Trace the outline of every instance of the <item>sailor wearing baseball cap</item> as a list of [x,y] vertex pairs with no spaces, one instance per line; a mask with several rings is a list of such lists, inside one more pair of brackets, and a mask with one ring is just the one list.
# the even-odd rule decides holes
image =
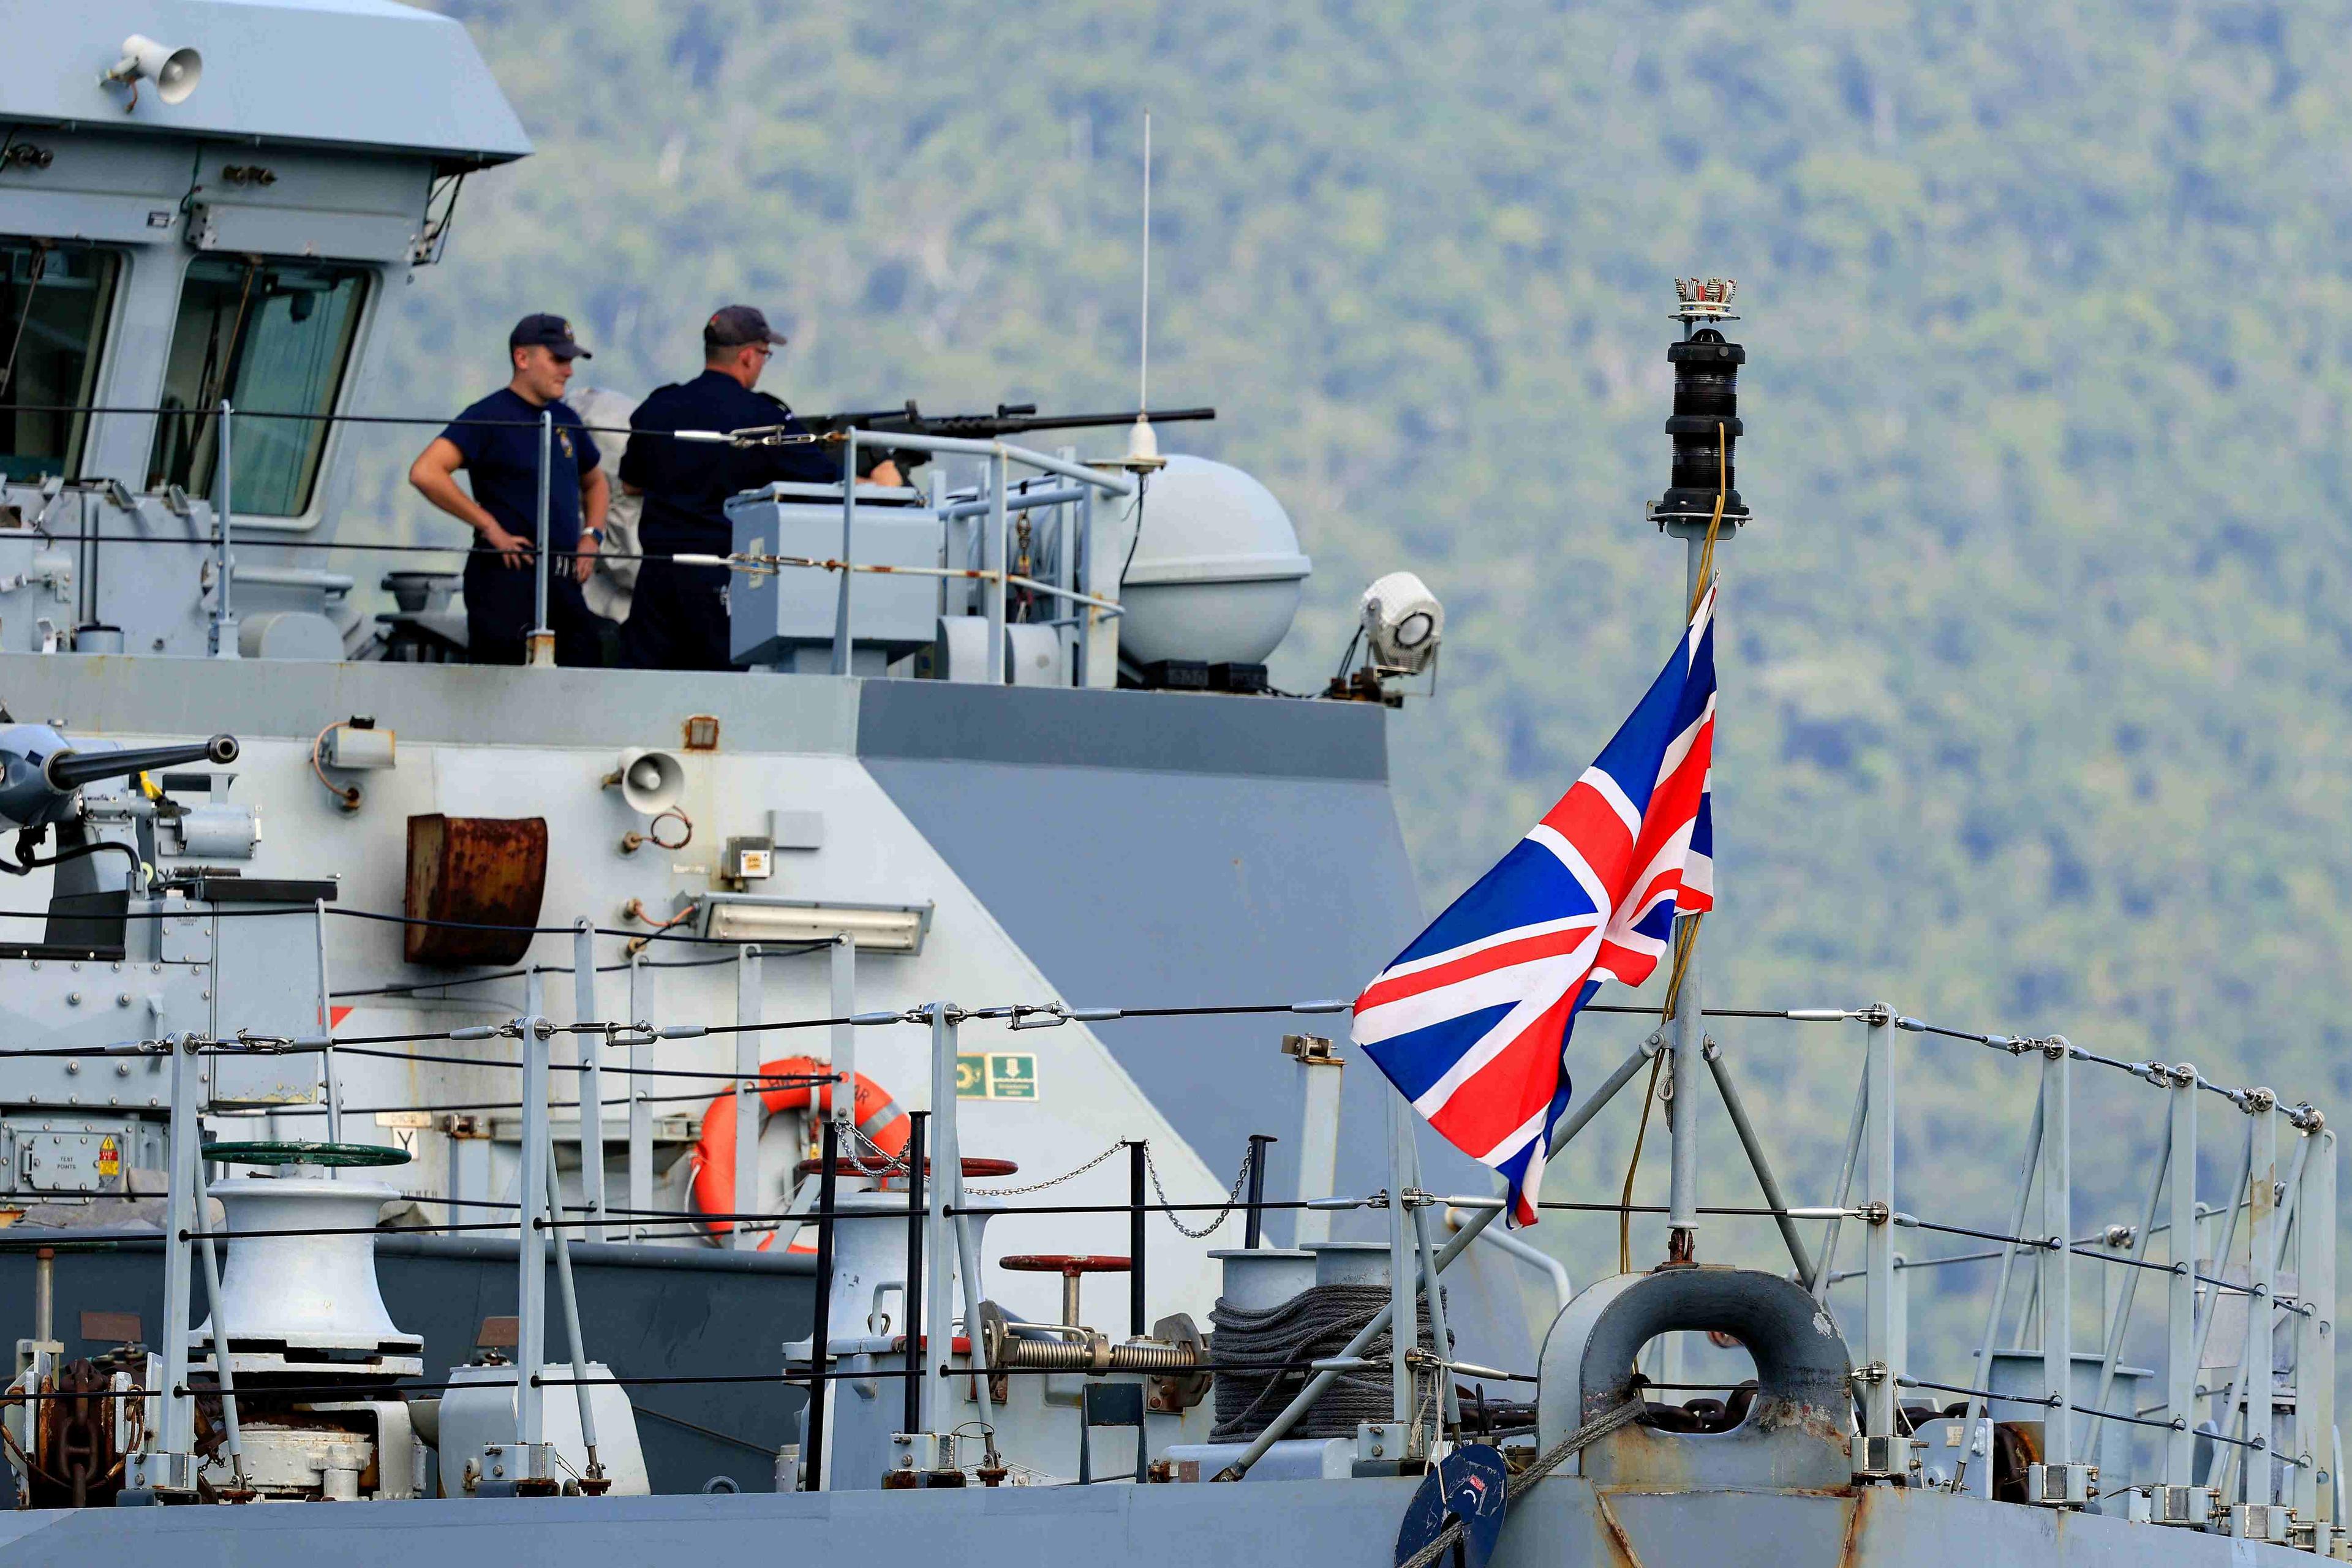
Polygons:
[[[646,558],[640,563],[628,620],[621,626],[622,660],[635,668],[724,669],[731,668],[725,568],[676,565],[663,558],[671,553],[729,553],[732,531],[722,510],[728,496],[778,481],[826,483],[839,479],[839,465],[813,446],[734,447],[676,441],[665,433],[682,429],[728,431],[755,426],[798,427],[786,404],[754,390],[776,348],[787,341],[755,307],[737,304],[716,310],[703,326],[705,369],[691,381],[657,387],[636,409],[619,471],[625,490],[645,496],[639,538]],[[875,483],[898,484],[897,475],[877,472]]]
[[[509,384],[466,408],[415,459],[409,482],[435,506],[471,525],[477,536],[463,575],[470,661],[487,664],[520,664],[535,610],[535,539],[541,480],[539,424],[542,409],[552,414],[548,544],[555,561],[550,577],[549,616],[560,665],[593,665],[602,661],[597,621],[583,603],[579,584],[592,569],[610,492],[597,446],[562,397],[576,359],[590,357],[562,316],[536,312],[521,319],[509,334]],[[472,494],[458,487],[454,477],[460,467],[467,470]]]

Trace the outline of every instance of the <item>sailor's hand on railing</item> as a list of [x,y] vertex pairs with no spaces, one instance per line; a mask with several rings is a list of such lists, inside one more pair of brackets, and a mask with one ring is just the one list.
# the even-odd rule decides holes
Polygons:
[[572,574],[578,584],[584,585],[595,571],[598,540],[596,535],[584,530],[581,533],[572,564]]
[[492,521],[478,530],[481,544],[499,552],[502,565],[511,569],[523,569],[530,563],[533,552],[530,542]]

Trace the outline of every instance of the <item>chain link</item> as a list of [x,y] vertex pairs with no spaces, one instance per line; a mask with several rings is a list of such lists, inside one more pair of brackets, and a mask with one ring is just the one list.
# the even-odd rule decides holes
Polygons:
[[1255,1144],[1245,1152],[1239,1170],[1228,1192],[1224,1205],[1204,1226],[1197,1229],[1186,1226],[1174,1212],[1174,1206],[1167,1194],[1148,1142],[1144,1145],[1146,1169],[1154,1190],[1171,1226],[1188,1239],[1203,1239],[1219,1228],[1231,1215],[1249,1177],[1255,1152]]
[[1044,1191],[1066,1183],[1099,1166],[1128,1145],[1122,1141],[1114,1143],[1090,1161],[1061,1175],[1024,1185],[1009,1187],[967,1187],[967,1195],[989,1197],[1007,1197]]
[[908,1162],[904,1155],[894,1156],[884,1151],[869,1138],[854,1122],[845,1121],[840,1124],[857,1144],[863,1145],[865,1153],[852,1152],[857,1173],[884,1175],[907,1173]]
[[[1125,1140],[1116,1142],[1085,1163],[1055,1177],[1016,1186],[966,1186],[967,1197],[1001,1198],[1025,1195],[1056,1187],[1098,1168],[1129,1145]],[[1200,1228],[1189,1226],[1172,1212],[1166,1213],[1171,1226],[1189,1239],[1205,1239],[1231,1216],[1248,1181],[1255,1152],[1254,1147],[1245,1153],[1222,1208]],[[859,1173],[902,1174],[908,1169],[906,1158],[887,1153],[854,1124],[844,1123],[852,1137],[866,1152],[854,1156]],[[1162,1208],[1172,1211],[1173,1205],[1166,1192],[1149,1142],[1143,1143],[1146,1169],[1153,1189]]]

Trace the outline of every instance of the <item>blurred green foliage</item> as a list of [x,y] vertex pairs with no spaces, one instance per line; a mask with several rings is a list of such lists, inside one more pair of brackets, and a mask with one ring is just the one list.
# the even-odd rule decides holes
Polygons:
[[[1664,481],[1672,276],[1736,276],[1748,353],[1739,484],[1759,520],[1727,552],[1717,813],[1723,910],[1707,928],[1709,999],[1780,1005],[1868,1001],[1984,1029],[2060,1031],[2112,1057],[2192,1058],[2215,1077],[2344,1104],[2348,612],[2344,530],[2350,76],[2334,67],[2344,3],[1538,5],[962,4],[763,5],[746,0],[509,0],[456,6],[525,119],[539,155],[468,183],[448,263],[398,296],[383,406],[445,404],[498,379],[505,326],[526,309],[566,311],[598,353],[587,379],[635,391],[691,372],[707,310],[741,298],[790,323],[773,384],[800,406],[1126,406],[1135,389],[1140,117],[1155,115],[1154,402],[1216,404],[1221,421],[1163,437],[1254,469],[1290,508],[1318,569],[1276,684],[1318,688],[1347,639],[1360,587],[1384,569],[1418,570],[1449,605],[1440,689],[1393,722],[1398,806],[1433,909],[1487,865],[1584,766],[1664,655],[1676,618],[1682,552],[1642,520]],[[1933,1189],[1912,1201],[1973,1224],[2006,1215],[2032,1063],[1905,1037],[1903,1133]],[[1749,1024],[1727,1039],[1801,1202],[1826,1196],[1858,1052],[1855,1031]],[[2075,1153],[2089,1220],[2135,1218],[2160,1095],[2088,1068]],[[1558,1164],[1556,1193],[1612,1197],[1632,1133],[1627,1109]],[[362,505],[435,538],[388,449],[362,479]],[[1587,1278],[1614,1258],[1614,1221],[1547,1230]],[[2241,1146],[2241,1118],[2208,1098],[2207,1184]],[[1594,1078],[1632,1039],[1622,1019],[1588,1024]],[[1708,1254],[1771,1259],[1770,1239],[1725,1230]],[[1948,1303],[1933,1322],[1973,1342],[1975,1325]]]

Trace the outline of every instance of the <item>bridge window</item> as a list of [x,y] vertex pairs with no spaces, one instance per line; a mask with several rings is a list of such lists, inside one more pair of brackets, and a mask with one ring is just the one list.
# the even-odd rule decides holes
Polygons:
[[297,517],[310,507],[330,428],[324,420],[247,417],[244,412],[314,415],[332,413],[349,361],[373,269],[368,268],[275,258],[207,255],[192,260],[186,276],[166,368],[160,418],[146,485],[152,490],[173,483],[215,499],[219,434],[211,413],[225,397],[238,409],[232,457],[235,511],[241,515]]
[[20,481],[54,474],[77,479],[90,416],[62,410],[92,404],[104,336],[121,263],[119,255],[83,245],[0,237],[0,477]]

